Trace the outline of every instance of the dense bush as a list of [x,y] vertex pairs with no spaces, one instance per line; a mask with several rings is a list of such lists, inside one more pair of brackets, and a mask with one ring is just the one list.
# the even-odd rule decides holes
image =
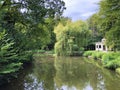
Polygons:
[[90,56],[95,59],[99,59],[97,58],[101,59],[101,61],[104,67],[112,69],[115,69],[120,67],[120,55],[119,57],[120,53],[120,52],[107,52],[93,51],[87,51],[82,55],[84,56],[88,56],[86,57]]
[[120,67],[120,55],[119,57],[120,54],[119,53],[115,53],[111,52],[112,53],[108,53],[104,55],[103,54],[102,61],[102,62],[104,66],[105,67],[113,69],[117,69],[115,68]]
[[100,58],[100,60],[105,53],[106,55],[106,52],[97,52],[99,53],[95,52],[97,54],[97,58]]
[[89,56],[90,56],[95,59],[100,59],[104,53],[103,52],[95,51],[86,51],[83,55],[88,57]]
[[92,55],[93,51],[88,51],[84,52],[83,56],[87,57]]
[[117,68],[116,71],[119,75],[120,73],[120,68]]

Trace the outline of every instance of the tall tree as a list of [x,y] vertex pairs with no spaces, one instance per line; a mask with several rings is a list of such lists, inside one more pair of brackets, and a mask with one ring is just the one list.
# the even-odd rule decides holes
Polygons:
[[98,13],[95,13],[97,14],[93,14],[90,18],[89,17],[87,21],[90,31],[91,29],[92,34],[90,42],[94,44],[96,44],[94,43],[100,41],[102,37],[101,30],[99,23],[100,23],[100,18]]
[[120,1],[118,0],[111,0],[113,1],[109,0],[102,0],[100,3],[100,10],[99,14],[100,12],[101,22],[101,26],[105,36],[106,37],[108,46],[112,48],[120,49],[119,46],[120,48],[120,38],[119,34],[120,30]]
[[88,38],[90,34],[90,31],[88,30],[88,26],[85,22],[81,21],[72,22],[69,20],[65,23],[67,24],[59,23],[58,26],[55,27],[54,31],[56,35],[57,42],[55,44],[55,50],[57,55],[74,55],[75,50],[76,51],[80,51],[80,48],[84,48],[82,47],[87,46],[88,42]]
[[[41,44],[38,45],[42,45],[49,43],[50,42],[45,40],[49,40],[50,37],[49,32],[50,32],[54,25],[55,21],[59,19],[63,12],[63,10],[66,8],[64,7],[65,3],[63,1],[59,0],[26,0],[4,0],[6,1],[1,1],[1,17],[2,15],[1,21],[2,27],[4,27],[15,40],[18,41],[19,36],[18,38],[17,36],[23,35],[23,32],[20,31],[23,27],[24,25],[25,29],[24,36],[27,36],[24,38],[28,38],[28,41],[31,40],[36,47],[36,44],[38,40]],[[18,30],[15,29],[15,25],[17,25],[19,24],[20,29],[17,28]],[[46,19],[52,20],[46,23]],[[47,39],[43,39],[46,37],[43,36],[49,36]],[[19,31],[22,34],[18,35],[17,35]],[[18,45],[20,45],[19,41],[17,44]],[[3,15],[3,9],[5,13]],[[25,43],[24,46],[26,45]],[[40,47],[42,46],[38,46]],[[32,48],[31,46],[30,48]],[[49,19],[50,18],[52,19]],[[49,35],[46,35],[47,34]]]
[[[65,8],[65,3],[61,0],[0,0],[0,81],[2,84],[1,80],[3,81],[8,80],[9,82],[9,78],[5,76],[11,76],[22,67],[20,66],[25,62],[29,62],[31,59],[32,54],[29,52],[28,51],[28,50],[41,48],[42,47],[46,45],[50,42],[51,31],[53,28],[57,20],[59,20]],[[6,32],[3,34],[1,33]]]

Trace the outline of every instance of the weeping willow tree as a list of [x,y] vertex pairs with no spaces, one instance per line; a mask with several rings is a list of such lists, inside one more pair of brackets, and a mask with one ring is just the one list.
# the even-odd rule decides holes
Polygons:
[[81,50],[83,50],[83,47],[87,46],[88,42],[88,38],[90,35],[90,30],[89,32],[88,27],[86,23],[82,21],[78,21],[74,22],[69,21],[65,24],[67,25],[63,25],[62,23],[57,24],[59,25],[55,27],[54,31],[56,35],[56,39],[57,41],[55,45],[55,53],[58,55],[72,55],[76,54],[75,55]]

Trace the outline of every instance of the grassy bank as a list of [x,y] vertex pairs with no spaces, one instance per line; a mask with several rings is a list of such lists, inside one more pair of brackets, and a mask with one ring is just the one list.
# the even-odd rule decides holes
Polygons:
[[87,51],[82,55],[86,57],[91,57],[95,59],[100,59],[102,63],[103,67],[105,67],[109,69],[115,70],[116,72],[120,74],[120,68],[119,70],[120,66],[120,52],[107,52],[93,51]]

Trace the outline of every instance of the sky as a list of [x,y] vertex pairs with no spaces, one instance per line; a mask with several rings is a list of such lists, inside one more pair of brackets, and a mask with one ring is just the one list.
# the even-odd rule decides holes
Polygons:
[[80,20],[86,20],[87,19],[92,15],[98,11],[99,5],[98,4],[100,0],[63,0],[65,3],[65,5],[67,9],[64,11],[63,16],[68,17],[69,17],[74,21],[82,19]]

